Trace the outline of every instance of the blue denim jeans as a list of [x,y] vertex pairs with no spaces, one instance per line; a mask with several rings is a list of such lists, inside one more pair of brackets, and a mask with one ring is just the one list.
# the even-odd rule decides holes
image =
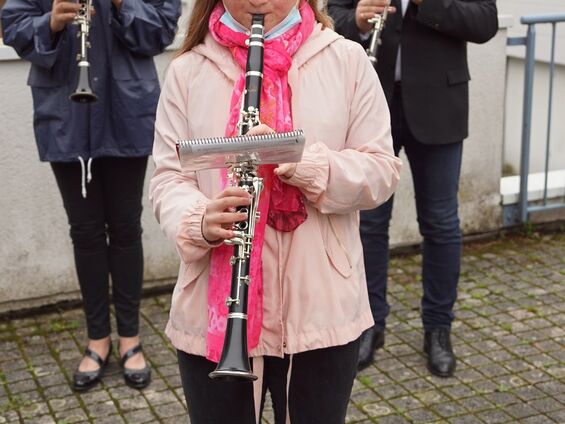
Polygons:
[[[462,156],[462,142],[439,145],[425,145],[417,141],[407,125],[402,106],[400,86],[396,85],[391,107],[392,132],[396,156],[404,148],[412,173],[419,230],[423,238],[422,253],[423,260],[422,273],[423,295],[421,302],[422,321],[425,329],[440,328],[449,328],[454,318],[453,307],[457,297],[457,288],[460,272],[461,236],[457,197]],[[392,198],[384,204],[373,210],[361,211],[360,229],[364,252],[364,259],[370,303],[376,327],[383,329],[390,307],[387,301],[387,285],[389,238],[389,225],[393,203]]]

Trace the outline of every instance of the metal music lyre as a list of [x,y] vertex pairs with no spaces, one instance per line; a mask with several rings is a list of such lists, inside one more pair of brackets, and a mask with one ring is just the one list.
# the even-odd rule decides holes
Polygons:
[[304,136],[302,130],[296,130],[290,132],[253,136],[220,137],[212,138],[204,138],[189,140],[181,140],[177,142],[177,151],[180,161],[182,170],[186,172],[217,168],[228,168],[234,165],[245,163],[257,166],[263,164],[296,163],[301,160],[304,143]]

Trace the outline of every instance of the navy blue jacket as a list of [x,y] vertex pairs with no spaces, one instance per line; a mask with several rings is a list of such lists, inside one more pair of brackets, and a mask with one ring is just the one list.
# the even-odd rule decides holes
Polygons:
[[98,97],[98,101],[89,105],[69,101],[69,94],[75,90],[78,73],[76,58],[80,40],[77,36],[77,25],[68,24],[62,32],[52,37],[49,24],[53,0],[7,0],[1,16],[5,44],[12,46],[22,58],[32,62],[28,82],[32,90],[34,109],[34,130],[41,160],[58,162],[107,156],[120,157],[139,157],[150,155],[153,141],[155,112],[160,89],[153,57],[161,52],[173,41],[181,11],[180,0],[123,0],[119,13],[110,0],[92,0],[96,12],[92,19],[89,39],[91,46],[89,53],[91,87]]

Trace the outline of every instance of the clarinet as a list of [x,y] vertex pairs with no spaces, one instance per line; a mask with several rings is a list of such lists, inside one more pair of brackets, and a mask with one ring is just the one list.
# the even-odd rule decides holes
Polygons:
[[[262,178],[258,178],[258,166],[252,160],[234,164],[230,170],[230,176],[236,185],[247,191],[251,196],[251,205],[238,207],[236,212],[247,213],[247,220],[234,223],[234,238],[225,240],[226,244],[234,246],[234,253],[230,260],[232,271],[230,294],[226,301],[229,310],[227,320],[227,325],[221,358],[215,370],[208,375],[211,379],[245,381],[256,380],[257,376],[252,373],[249,358],[247,340],[247,315],[248,289],[251,282],[249,274],[252,244],[256,222],[259,218],[258,203],[263,186]],[[248,46],[248,52],[245,77],[245,87],[239,121],[237,125],[239,136],[245,135],[250,129],[259,124],[259,112],[261,89],[263,74],[264,32],[264,15],[252,15],[251,35],[247,42]]]
[[75,24],[79,26],[79,30],[77,36],[80,40],[80,52],[77,54],[78,78],[76,90],[69,96],[70,100],[80,103],[91,103],[96,101],[98,97],[94,94],[90,84],[90,76],[89,72],[90,64],[88,60],[88,48],[91,46],[88,40],[91,21],[92,0],[79,0],[80,8],[75,19]]
[[388,13],[390,2],[389,0],[386,5],[382,14],[377,14],[372,18],[367,21],[373,25],[371,37],[369,48],[366,50],[370,61],[371,61],[375,69],[377,65],[377,59],[378,47],[382,44],[381,35],[384,28]]

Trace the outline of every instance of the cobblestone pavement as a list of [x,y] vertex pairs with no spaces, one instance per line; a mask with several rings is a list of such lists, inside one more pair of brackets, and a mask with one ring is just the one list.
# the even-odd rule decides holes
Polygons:
[[[359,375],[354,386],[347,418],[347,423],[533,423],[565,423],[565,232],[546,235],[513,236],[490,242],[465,245],[456,322],[453,329],[453,344],[459,360],[455,378],[443,379],[430,376],[426,370],[422,348],[422,334],[418,308],[421,291],[418,274],[421,257],[417,255],[393,257],[389,287],[391,309],[385,349],[378,352],[376,364]],[[81,310],[70,310],[19,319],[0,323],[0,423],[68,424],[73,423],[187,423],[186,413],[174,352],[163,333],[168,311],[169,295],[144,298],[142,305],[142,336],[154,373],[154,381],[146,390],[137,391],[124,386],[117,364],[116,353],[101,385],[86,394],[73,394],[68,384],[82,351],[85,334]],[[274,423],[268,407],[263,418],[264,423]]]

